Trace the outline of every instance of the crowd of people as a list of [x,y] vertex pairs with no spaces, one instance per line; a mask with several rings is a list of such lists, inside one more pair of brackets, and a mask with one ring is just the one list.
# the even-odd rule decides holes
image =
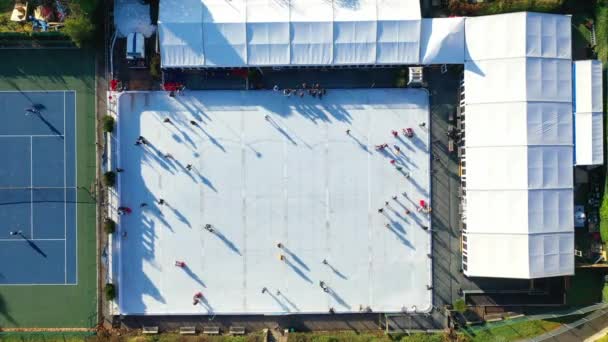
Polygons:
[[[320,99],[327,94],[327,90],[321,87],[319,83],[313,84],[315,85],[310,86],[306,83],[302,83],[301,87],[297,88],[286,88],[282,90],[283,95],[287,97],[296,96],[303,97],[307,94],[313,97],[317,97]],[[273,91],[277,92],[281,91],[278,85],[273,86]]]

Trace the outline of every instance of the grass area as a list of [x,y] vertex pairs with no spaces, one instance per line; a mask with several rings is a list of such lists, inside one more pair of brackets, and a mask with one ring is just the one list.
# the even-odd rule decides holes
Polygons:
[[91,333],[83,333],[47,332],[0,332],[0,341],[5,342],[81,342],[85,341],[90,342],[94,342],[98,339]]
[[474,342],[514,341],[531,338],[554,330],[565,324],[573,322],[582,318],[585,315],[574,315],[555,319],[528,321],[522,320],[516,323],[508,324],[502,324],[498,323],[497,326],[484,329],[480,329],[472,332],[470,331],[465,331],[465,334],[469,337],[469,341]]
[[263,342],[263,333],[254,333],[243,336],[232,336],[228,335],[218,336],[184,336],[177,334],[162,334],[155,336],[138,336],[121,339],[121,342]]
[[401,335],[386,335],[380,332],[376,333],[362,333],[358,334],[353,332],[321,332],[319,333],[290,333],[288,336],[288,342],[391,342],[395,341],[406,342],[440,342],[447,341],[445,334],[423,334]]
[[96,204],[87,191],[94,181],[96,165],[95,154],[95,79],[94,51],[73,49],[63,50],[30,50],[0,50],[0,90],[59,90],[74,89],[77,94],[77,178],[79,186],[77,212],[77,229],[78,285],[66,286],[0,286],[0,327],[93,327],[96,323],[96,233],[95,216]]
[[601,302],[602,298],[603,274],[594,269],[578,269],[576,272],[574,277],[572,277],[570,287],[566,293],[566,300],[568,305],[575,306],[591,305],[592,304]]

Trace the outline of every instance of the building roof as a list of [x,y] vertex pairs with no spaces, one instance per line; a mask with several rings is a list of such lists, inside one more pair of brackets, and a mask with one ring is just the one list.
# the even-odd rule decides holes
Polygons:
[[420,6],[418,0],[293,0],[289,1],[275,0],[162,0],[160,4],[159,26],[162,66],[166,68],[197,67],[234,67],[257,66],[385,64],[415,64],[419,62],[420,20]]
[[570,58],[570,21],[568,17],[547,14],[515,13],[488,17],[468,18],[465,23],[466,36],[465,75],[465,164],[466,194],[465,198],[466,250],[466,274],[470,276],[528,278],[535,278],[574,274],[573,209],[573,160],[571,63]]
[[604,161],[603,140],[603,105],[602,96],[603,92],[602,87],[602,65],[601,61],[595,60],[589,60],[585,61],[577,61],[573,63],[574,94],[575,128],[575,165],[602,165]]

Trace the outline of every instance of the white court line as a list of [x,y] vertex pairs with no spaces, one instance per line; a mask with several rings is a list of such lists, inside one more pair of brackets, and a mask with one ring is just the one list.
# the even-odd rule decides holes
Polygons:
[[7,286],[75,286],[78,284],[73,284],[55,283],[39,283],[41,284],[35,283],[12,283],[10,284],[0,283],[0,286],[4,287]]
[[38,239],[29,239],[19,238],[16,238],[12,239],[0,239],[0,242],[18,242],[37,241],[63,241],[66,239],[44,239],[46,238]]
[[[74,110],[73,114],[74,118],[74,168],[74,175],[75,179],[74,187],[77,188],[78,186],[77,157],[78,159],[77,138],[78,131],[77,128],[77,94],[74,90]],[[78,285],[78,219],[78,189],[75,192],[75,220],[74,224],[75,236],[75,267],[75,280],[74,285]],[[95,272],[96,276],[96,285],[97,283],[97,272]],[[98,267],[96,259],[96,267]],[[94,238],[97,239],[97,234]],[[94,152],[97,153],[97,151]]]
[[33,158],[33,137],[30,136],[30,232],[31,230],[30,238],[34,240],[33,211]]
[[64,135],[0,135],[0,138],[12,138],[31,137],[42,138],[49,137],[64,137]]
[[[65,188],[67,185],[66,178],[67,180],[66,171],[67,168],[66,163],[66,146],[65,139],[63,139],[64,164],[64,283],[67,283],[67,240],[66,242],[67,236],[67,189]],[[66,94],[64,91],[63,96],[64,101],[63,108],[63,133],[66,134]]]
[[[49,93],[64,93],[67,91],[65,90],[46,90],[42,91],[38,90],[0,90],[0,93],[42,93],[40,94]],[[73,90],[66,90],[69,91],[75,91]]]

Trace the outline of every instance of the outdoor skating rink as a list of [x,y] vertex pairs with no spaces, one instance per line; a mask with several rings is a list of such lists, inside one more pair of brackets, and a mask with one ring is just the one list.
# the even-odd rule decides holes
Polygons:
[[[415,211],[420,199],[430,202],[429,105],[427,91],[415,89],[377,89],[331,90],[321,100],[310,96],[289,98],[272,91],[189,91],[172,99],[166,92],[124,93],[119,98],[118,155],[113,157],[115,166],[125,169],[119,175],[120,205],[132,208],[133,213],[122,216],[114,241],[117,256],[119,310],[124,314],[270,314],[297,313],[357,312],[369,306],[373,312],[428,311],[432,306],[431,273],[431,233],[421,227],[430,226],[429,215]],[[391,130],[398,130],[413,127],[415,138],[393,137]],[[384,153],[375,150],[374,145],[389,143],[390,149]],[[202,303],[193,306],[193,294],[203,292]],[[141,134],[150,144],[136,147],[135,142]],[[392,157],[403,167],[402,173],[390,163]],[[393,145],[398,145],[403,154],[395,156]],[[216,229],[213,233],[202,228],[209,223]],[[184,261],[188,267],[175,267],[175,261]],[[328,293],[319,286],[320,280],[328,286]],[[186,171],[187,164],[193,164],[193,171]]]

